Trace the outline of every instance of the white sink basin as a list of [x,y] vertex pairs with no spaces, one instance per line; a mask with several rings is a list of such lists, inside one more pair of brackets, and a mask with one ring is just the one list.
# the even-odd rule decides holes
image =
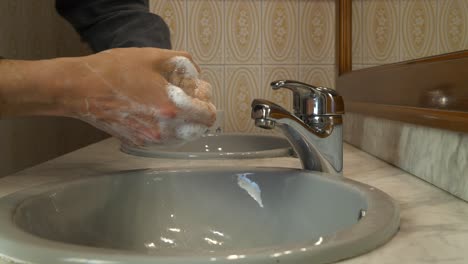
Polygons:
[[16,193],[0,199],[0,262],[47,264],[94,263],[168,264],[205,263],[289,263],[294,264],[327,263],[365,253],[387,242],[397,230],[399,225],[399,210],[390,197],[377,189],[346,179],[303,170],[271,168],[234,168],[230,169],[199,169],[168,171],[149,170],[135,171],[37,187]]
[[197,159],[236,159],[261,158],[282,157],[291,155],[292,151],[292,147],[286,139],[281,137],[264,135],[238,134],[233,134],[225,133],[223,134],[208,134],[196,140],[192,141],[180,146],[163,147],[154,145],[149,147],[133,147],[125,145],[121,145],[121,150],[126,153],[139,156],[164,158]]

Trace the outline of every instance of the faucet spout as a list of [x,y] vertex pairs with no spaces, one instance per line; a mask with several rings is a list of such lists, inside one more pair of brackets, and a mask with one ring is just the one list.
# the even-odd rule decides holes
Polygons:
[[[305,113],[301,113],[300,117],[291,113],[282,107],[270,101],[262,99],[255,99],[252,103],[252,111],[251,116],[255,121],[255,126],[267,129],[279,129],[286,137],[293,147],[300,159],[304,169],[342,175],[343,167],[342,119],[342,111],[335,113],[329,112],[325,114],[317,115]],[[308,98],[301,98],[297,101],[304,101]],[[319,89],[318,93],[323,92],[323,89]],[[318,94],[313,92],[312,97]],[[308,99],[313,101],[316,97]],[[324,105],[320,101],[318,105]],[[340,110],[345,107],[339,106]],[[338,101],[342,102],[341,97]],[[289,84],[294,81],[288,81]],[[333,96],[338,97],[335,93]],[[309,86],[315,88],[317,87]]]

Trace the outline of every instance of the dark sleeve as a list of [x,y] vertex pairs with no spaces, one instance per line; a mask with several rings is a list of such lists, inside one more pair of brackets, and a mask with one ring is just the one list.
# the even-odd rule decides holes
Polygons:
[[148,0],[56,0],[56,8],[59,14],[69,21],[80,35],[91,47],[96,52],[112,48],[125,47],[154,47],[167,49],[171,49],[170,34],[169,28],[160,16],[150,13],[149,8]]

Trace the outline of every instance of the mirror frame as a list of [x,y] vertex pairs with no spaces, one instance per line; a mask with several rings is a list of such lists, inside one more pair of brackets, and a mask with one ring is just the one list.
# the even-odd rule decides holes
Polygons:
[[346,111],[366,115],[420,125],[468,133],[468,50],[429,57],[352,71],[352,9],[351,0],[336,0],[336,61],[337,65],[336,88],[344,98]]

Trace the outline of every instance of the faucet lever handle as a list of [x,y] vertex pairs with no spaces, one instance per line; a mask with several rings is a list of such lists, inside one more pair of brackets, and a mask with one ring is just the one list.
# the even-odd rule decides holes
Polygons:
[[342,98],[335,90],[324,87],[318,87],[297,81],[287,80],[279,80],[271,83],[272,89],[277,90],[283,88],[290,89],[293,93],[293,106],[295,115],[304,120],[312,116],[321,116],[340,115],[344,114],[344,103]]

